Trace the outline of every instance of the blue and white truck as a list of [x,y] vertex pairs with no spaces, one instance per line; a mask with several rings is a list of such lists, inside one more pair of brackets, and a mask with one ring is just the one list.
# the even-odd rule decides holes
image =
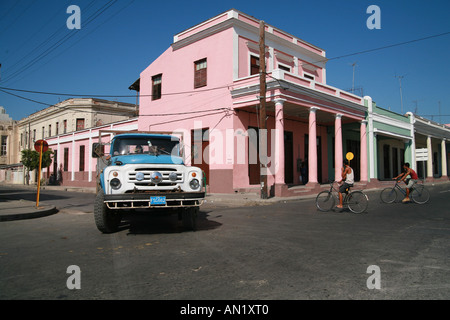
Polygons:
[[101,151],[105,149],[99,137],[99,143],[93,143],[92,156],[98,158],[97,173],[97,192],[94,209],[95,222],[98,229],[104,233],[117,232],[122,219],[122,213],[127,210],[132,212],[139,209],[153,212],[166,208],[165,212],[177,212],[185,228],[195,230],[199,207],[203,203],[205,196],[202,171],[199,167],[185,166],[182,154],[180,138],[174,135],[166,134],[130,132],[115,134],[110,143],[110,152],[107,156]]

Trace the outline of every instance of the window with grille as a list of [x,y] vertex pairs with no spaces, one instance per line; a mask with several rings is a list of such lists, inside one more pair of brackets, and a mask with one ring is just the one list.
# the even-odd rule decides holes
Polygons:
[[64,148],[64,161],[63,168],[66,173],[68,171],[69,159],[69,148]]
[[84,145],[80,145],[79,154],[79,171],[82,172],[85,170],[85,147]]
[[82,130],[85,128],[85,119],[79,118],[77,119],[76,120],[76,129],[77,131]]
[[195,65],[194,76],[194,88],[197,88],[202,87],[207,85],[207,58],[196,61],[194,64]]
[[152,100],[156,100],[161,98],[162,80],[162,74],[158,74],[160,75],[153,76],[152,79]]
[[251,55],[250,58],[250,75],[259,74],[260,70],[260,61],[259,57]]
[[1,136],[1,156],[6,156],[7,154],[7,136]]

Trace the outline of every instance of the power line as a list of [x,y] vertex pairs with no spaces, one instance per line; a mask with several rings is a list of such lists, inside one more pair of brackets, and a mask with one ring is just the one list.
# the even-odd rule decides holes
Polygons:
[[[67,34],[45,51],[18,70],[5,78],[4,83],[9,81],[24,71],[28,69],[53,52],[70,39],[74,36],[78,34],[78,30],[73,31]],[[86,23],[84,23],[84,27],[86,27],[93,21],[109,8],[117,2],[117,0],[112,0],[104,5],[88,18]]]
[[[426,40],[443,36],[449,35],[450,31],[441,33],[429,36],[415,39],[384,46],[371,49],[365,50],[343,55],[316,61],[314,63],[326,62],[339,59],[357,55],[363,54],[395,47],[404,45],[412,43]],[[301,65],[307,64],[311,64],[313,63],[303,62],[302,61]]]
[[[50,107],[54,107],[60,109],[74,111],[78,111],[87,113],[91,113],[110,114],[110,112],[95,111],[91,111],[76,109],[69,107],[48,104],[48,103],[38,101],[31,99],[5,91],[0,89],[1,92],[11,95],[15,96],[15,97]],[[140,114],[139,116],[145,117],[149,116],[150,117],[175,116],[177,115],[200,114],[208,112],[218,111],[223,112],[221,111],[229,110],[229,108],[220,107],[222,108],[217,108],[211,109],[201,110],[182,112],[173,113],[157,114]],[[124,113],[122,114],[115,114],[118,115],[129,115],[129,113]]]
[[[0,89],[9,91],[13,91],[29,93],[36,94],[51,95],[62,96],[85,97],[109,98],[135,98],[135,95],[110,95],[86,94],[64,93],[47,92],[39,91],[29,90],[10,88],[4,87],[0,87]],[[220,89],[228,88],[232,85],[227,84],[222,86],[211,88],[201,90],[183,91],[178,92],[166,93],[161,94],[161,96],[166,96],[184,94],[188,94],[204,92]],[[153,97],[152,93],[145,95],[140,95],[140,97]]]

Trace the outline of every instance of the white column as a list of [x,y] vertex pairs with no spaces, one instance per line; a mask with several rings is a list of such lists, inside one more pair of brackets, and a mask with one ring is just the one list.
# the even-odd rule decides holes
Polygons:
[[285,184],[285,162],[284,153],[285,149],[284,142],[284,114],[283,105],[286,100],[282,99],[276,99],[275,102],[275,118],[276,142],[275,165],[275,184]]
[[431,138],[429,135],[427,138],[427,149],[428,153],[427,170],[427,177],[432,178],[433,176],[433,156],[432,149]]
[[446,140],[444,139],[442,139],[441,144],[441,153],[442,173],[442,177],[446,177],[447,175],[447,159],[446,144]]
[[360,161],[360,181],[368,181],[368,171],[367,150],[367,143],[366,128],[367,122],[368,121],[365,120],[361,121],[360,132],[360,154],[361,152]]
[[72,137],[71,156],[71,181],[75,181],[75,133],[72,133]]
[[341,117],[342,119],[342,114],[336,114],[335,119],[335,160],[335,178],[333,178],[337,181],[341,181],[341,171],[343,164],[343,154],[342,133],[342,124]]
[[308,184],[318,184],[317,151],[317,142],[316,119],[316,111],[320,108],[316,107],[311,107],[309,115],[309,127],[308,156],[308,176],[309,174]]
[[89,132],[89,137],[88,154],[87,158],[88,160],[88,181],[91,182],[92,180],[92,162],[93,160],[91,154],[92,156],[92,129],[90,129]]

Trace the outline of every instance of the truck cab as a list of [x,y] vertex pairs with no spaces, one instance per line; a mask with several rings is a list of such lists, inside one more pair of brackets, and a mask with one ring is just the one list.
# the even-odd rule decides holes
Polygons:
[[124,133],[115,135],[111,141],[109,155],[104,155],[101,151],[101,142],[93,145],[93,156],[98,157],[97,193],[94,211],[95,220],[97,227],[101,232],[108,233],[117,231],[121,220],[123,211],[127,210],[132,211],[139,209],[145,210],[150,213],[162,209],[173,209],[165,212],[177,212],[185,227],[194,230],[200,205],[204,202],[205,194],[203,180],[203,174],[200,168],[185,165],[181,152],[180,138],[173,135],[150,133]]

